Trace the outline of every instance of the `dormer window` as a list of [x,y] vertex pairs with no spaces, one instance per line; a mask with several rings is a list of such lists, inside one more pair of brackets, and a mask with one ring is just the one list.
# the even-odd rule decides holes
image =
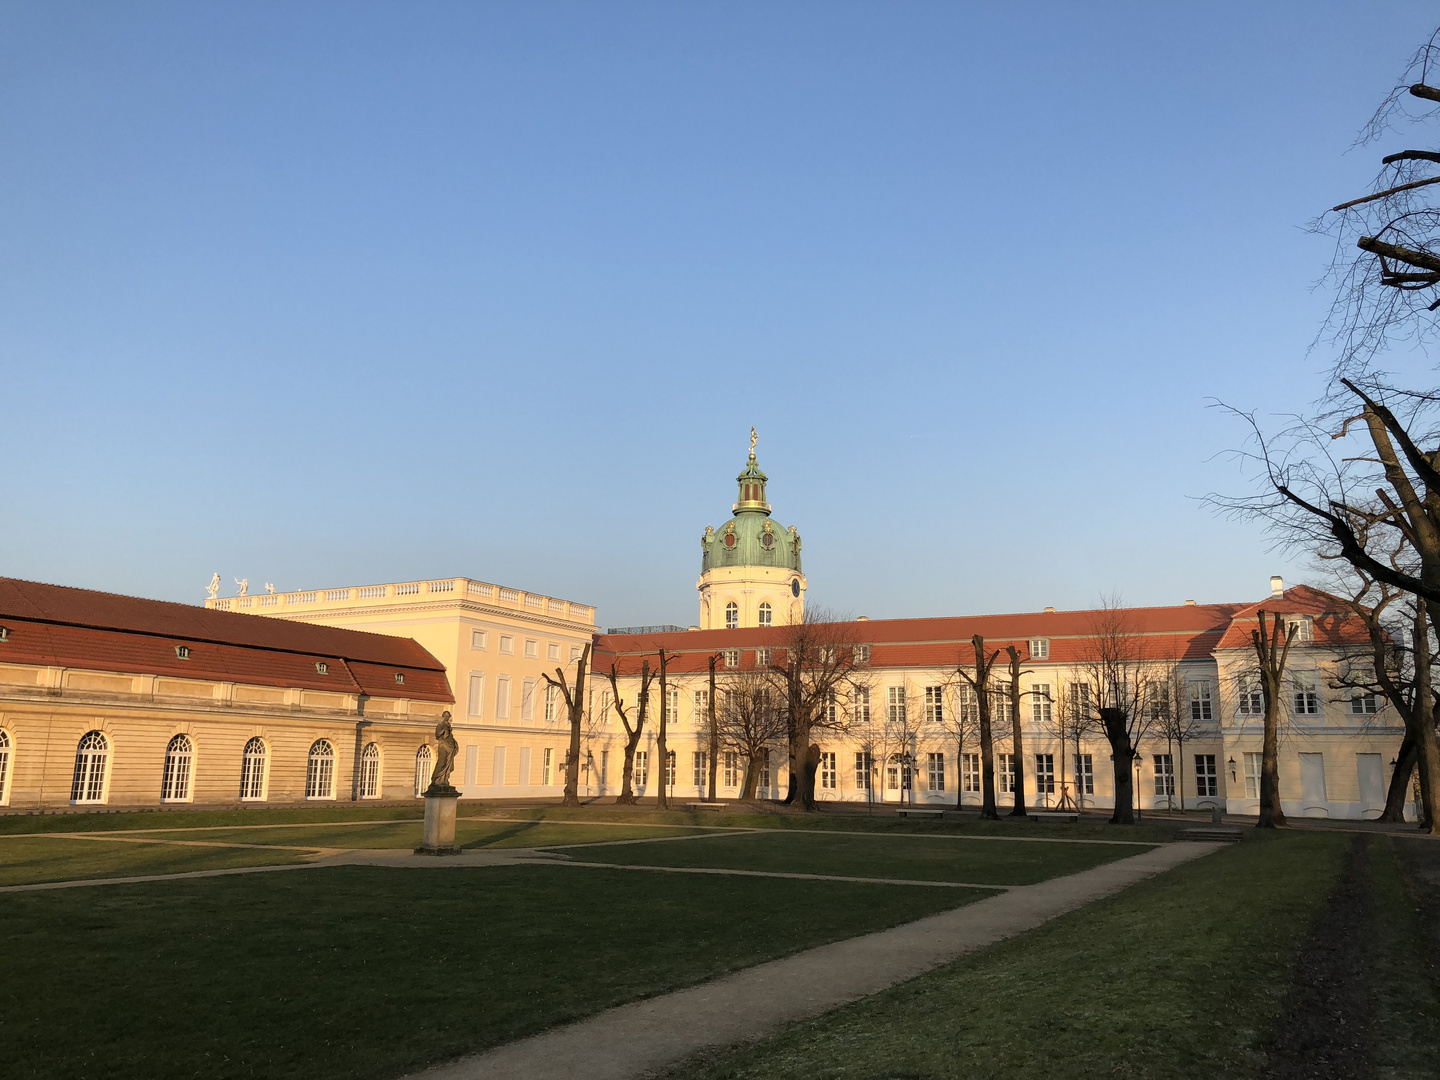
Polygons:
[[187,660],[190,658],[190,647],[183,645],[177,645],[175,648],[175,653],[178,659]]
[[405,677],[403,673],[396,672],[394,676],[395,682],[398,685],[404,685],[405,681]]
[[735,669],[740,667],[740,649],[727,649],[723,651],[724,664],[726,668]]
[[1039,660],[1048,659],[1050,648],[1050,643],[1049,639],[1031,639],[1028,643],[1030,658]]
[[767,668],[770,666],[772,658],[772,649],[768,647],[762,647],[755,650],[756,667]]
[[862,644],[853,646],[853,662],[857,665],[867,665],[870,661],[871,646],[867,644]]
[[328,664],[325,662],[316,662],[315,666],[317,674],[324,675],[328,675]]
[[1297,628],[1295,640],[1302,643],[1312,643],[1314,639],[1314,620],[1312,615],[1295,616],[1290,620]]

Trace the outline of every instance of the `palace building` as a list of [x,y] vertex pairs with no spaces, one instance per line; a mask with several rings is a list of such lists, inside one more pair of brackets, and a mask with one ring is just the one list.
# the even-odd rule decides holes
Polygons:
[[[202,608],[0,579],[0,805],[15,809],[417,798],[428,782],[435,721],[448,708],[460,750],[453,782],[466,799],[557,797],[563,784],[569,717],[547,675],[573,682],[578,658],[591,647],[581,767],[582,795],[617,795],[626,751],[614,693],[633,721],[642,663],[668,653],[666,693],[654,684],[631,778],[637,795],[653,795],[661,782],[677,800],[704,798],[708,787],[710,660],[715,658],[717,706],[769,678],[804,622],[806,588],[798,529],[775,524],[753,437],[728,520],[702,534],[698,626],[599,629],[589,605],[468,578],[447,578],[217,598]],[[1119,624],[1143,673],[1145,715],[1134,776],[1140,806],[1257,812],[1263,705],[1250,637],[1262,610],[1300,627],[1288,668],[1287,718],[1281,734],[1280,779],[1287,814],[1361,819],[1380,813],[1404,728],[1380,697],[1348,686],[1350,665],[1368,665],[1367,635],[1360,621],[1316,591],[1273,582],[1260,602],[936,618],[854,620],[825,629],[847,658],[845,676],[819,711],[817,796],[826,802],[978,806],[981,786],[975,695],[958,670],[974,663],[974,635],[1002,654],[991,679],[999,804],[1004,810],[1020,777],[1030,806],[1109,808],[1115,799],[1109,744],[1087,724],[1101,640]],[[759,798],[783,798],[790,776],[783,737],[753,756],[723,744],[716,764],[720,799],[736,799],[750,785]],[[1012,747],[1006,647],[1019,657],[1022,748]],[[662,707],[667,719],[667,760],[657,761],[656,724]]]

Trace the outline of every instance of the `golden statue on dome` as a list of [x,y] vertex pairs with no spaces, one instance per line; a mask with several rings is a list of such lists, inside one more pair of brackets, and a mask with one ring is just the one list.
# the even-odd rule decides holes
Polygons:
[[756,459],[755,451],[758,438],[756,428],[752,425],[750,437],[750,445],[749,460],[753,463]]

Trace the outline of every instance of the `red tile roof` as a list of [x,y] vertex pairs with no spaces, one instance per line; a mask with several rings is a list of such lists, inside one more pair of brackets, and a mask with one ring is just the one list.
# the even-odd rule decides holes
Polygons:
[[[183,604],[121,596],[102,592],[0,578],[0,622],[9,632],[0,649],[0,662],[158,675],[447,702],[454,701],[443,665],[413,639],[214,610]],[[179,659],[176,646],[188,647],[189,659]],[[327,665],[327,674],[319,674],[317,662]],[[404,685],[395,683],[396,673],[404,674]]]

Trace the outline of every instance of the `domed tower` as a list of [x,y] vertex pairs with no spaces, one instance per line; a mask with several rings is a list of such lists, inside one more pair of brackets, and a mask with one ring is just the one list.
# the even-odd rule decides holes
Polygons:
[[700,596],[700,629],[742,628],[785,625],[802,621],[806,579],[801,571],[801,541],[795,526],[783,529],[770,519],[771,508],[766,499],[767,476],[760,470],[755,456],[756,434],[752,427],[750,453],[746,466],[738,476],[738,498],[733,507],[733,517],[718,530],[708,525],[702,538],[702,570],[697,586]]

